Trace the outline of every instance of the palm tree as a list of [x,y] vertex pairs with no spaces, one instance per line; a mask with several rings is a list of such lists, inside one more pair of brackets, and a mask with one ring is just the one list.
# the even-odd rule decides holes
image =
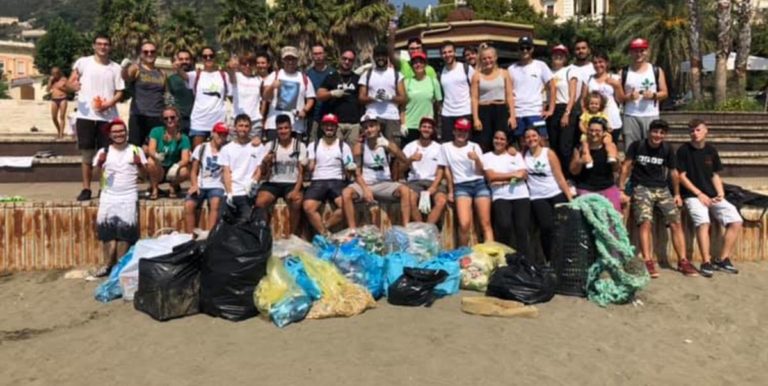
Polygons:
[[159,48],[161,53],[165,56],[172,57],[179,49],[185,49],[190,51],[194,54],[199,53],[204,45],[203,27],[193,9],[186,7],[180,7],[172,10],[168,18],[165,19],[160,28],[161,44]]
[[752,4],[750,0],[741,0],[737,10],[737,19],[739,27],[737,42],[737,51],[735,61],[735,71],[738,84],[738,92],[742,97],[746,95],[747,71],[747,63],[751,47],[751,25],[753,14]]
[[135,56],[143,41],[157,41],[158,24],[153,0],[113,0],[102,2],[102,13],[100,17],[100,25],[106,28],[112,40],[112,50],[115,56]]
[[219,0],[220,14],[218,21],[219,30],[218,35],[218,41],[228,52],[240,54],[251,52],[264,45],[271,45],[273,34],[270,21],[269,11],[264,0]]
[[730,53],[732,36],[731,35],[731,0],[717,0],[717,9],[716,14],[718,23],[715,73],[715,87],[714,100],[716,104],[720,104],[726,101],[727,97],[727,61]]
[[691,89],[694,101],[701,101],[702,97],[701,75],[702,65],[701,36],[701,30],[700,7],[699,0],[686,0],[686,3],[689,15],[688,32],[688,36],[690,51],[690,71]]
[[339,47],[355,47],[359,61],[372,57],[373,48],[379,39],[386,33],[390,20],[394,15],[394,10],[386,0],[377,0],[361,1],[337,1],[333,19],[337,21],[329,30]]
[[291,45],[297,47],[299,54],[299,65],[303,67],[309,64],[309,53],[312,44],[321,44],[328,48],[334,48],[334,43],[329,32],[332,24],[330,21],[334,4],[330,1],[318,0],[283,0],[278,2],[272,18],[274,31],[276,32],[277,41],[282,45]]

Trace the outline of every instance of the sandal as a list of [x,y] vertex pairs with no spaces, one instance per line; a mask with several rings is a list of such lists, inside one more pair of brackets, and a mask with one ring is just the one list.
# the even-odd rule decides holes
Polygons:
[[153,191],[152,193],[148,192],[148,194],[147,198],[152,201],[154,201],[158,199],[159,195],[158,191]]

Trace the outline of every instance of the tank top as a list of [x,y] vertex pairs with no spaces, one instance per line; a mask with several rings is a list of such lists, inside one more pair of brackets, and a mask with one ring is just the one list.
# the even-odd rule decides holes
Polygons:
[[607,161],[607,152],[604,145],[598,149],[589,149],[593,160],[593,166],[591,169],[583,168],[579,174],[574,177],[576,187],[580,189],[591,191],[600,191],[608,188],[614,185],[614,177],[612,167]]
[[[654,92],[658,92],[658,86],[656,83],[652,64],[648,65],[644,72],[635,72],[630,66],[628,69],[625,84],[623,85],[626,95],[636,90],[642,92],[648,90]],[[659,104],[653,100],[639,99],[641,100],[629,101],[625,104],[625,115],[640,117],[659,117]]]
[[526,151],[525,158],[526,167],[528,174],[528,178],[527,182],[531,200],[552,198],[562,192],[556,181],[548,157],[549,149],[544,147],[538,156],[533,156],[530,150]]
[[479,101],[483,102],[500,101],[506,101],[505,92],[505,84],[503,74],[497,70],[498,76],[491,80],[487,80],[483,79],[482,74],[479,78]]
[[133,96],[131,102],[131,114],[158,117],[162,116],[165,102],[165,86],[166,82],[164,73],[160,69],[146,70],[143,66],[139,66],[139,72],[137,77],[133,84]]
[[612,86],[606,82],[600,83],[595,77],[591,76],[588,81],[587,87],[589,92],[595,91],[601,94],[606,100],[606,104],[604,112],[608,119],[608,123],[611,129],[619,129],[623,126],[621,115],[617,104],[615,100],[615,95],[613,86]]
[[381,147],[377,147],[373,150],[368,147],[367,141],[362,143],[363,178],[366,183],[370,185],[384,181],[391,181],[391,178],[388,159],[385,149]]

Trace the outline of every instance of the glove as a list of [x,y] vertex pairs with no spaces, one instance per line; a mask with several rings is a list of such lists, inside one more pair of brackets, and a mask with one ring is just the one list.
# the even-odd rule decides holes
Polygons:
[[376,91],[375,98],[376,99],[381,101],[385,100],[386,92],[384,89],[379,89]]
[[128,58],[124,58],[121,62],[120,64],[121,68],[125,68],[131,65],[132,63],[132,61]]
[[234,199],[234,197],[232,193],[227,193],[226,196],[226,204],[231,208],[235,208]]
[[248,197],[251,198],[255,197],[258,192],[259,189],[261,184],[258,180],[251,180],[247,187]]
[[331,91],[330,90],[330,95],[335,98],[340,98],[344,96],[345,92],[345,91],[340,89],[336,89]]
[[355,171],[357,168],[357,166],[352,157],[347,157],[346,161],[344,163],[345,169],[348,171]]
[[155,153],[154,159],[155,158],[158,162],[162,163],[164,161],[165,157],[165,153]]
[[400,128],[401,135],[404,137],[406,137],[408,134],[408,130],[407,125],[403,124],[402,124]]
[[386,93],[385,92],[382,96],[382,100],[385,101],[391,101],[394,97],[394,95]]
[[423,191],[420,193],[420,197],[418,207],[419,211],[425,215],[430,213],[432,208],[431,207],[431,200],[430,195],[428,191]]
[[389,140],[386,139],[386,138],[379,136],[376,141],[376,145],[377,149],[379,147],[387,148],[389,144]]
[[166,175],[167,180],[172,181],[176,181],[178,176],[179,168],[179,164],[177,163],[171,166],[168,170],[167,174]]

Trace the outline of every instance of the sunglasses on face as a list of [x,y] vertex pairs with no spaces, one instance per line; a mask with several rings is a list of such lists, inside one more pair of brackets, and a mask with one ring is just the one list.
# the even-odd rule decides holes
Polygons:
[[529,46],[524,46],[519,48],[521,49],[519,50],[524,51],[532,51],[533,49],[533,47]]
[[153,55],[156,53],[156,50],[143,50],[142,52],[143,54],[148,56]]
[[342,57],[341,60],[346,62],[350,62],[354,61],[354,58],[352,57]]
[[411,51],[418,51],[422,49],[422,47],[421,46],[418,46],[414,47],[409,47],[408,50]]
[[178,117],[174,115],[175,116],[167,116],[163,117],[163,120],[169,122],[174,121],[178,119]]
[[216,56],[212,54],[208,55],[204,55],[206,54],[202,55],[202,58],[205,60],[210,60],[214,58]]

